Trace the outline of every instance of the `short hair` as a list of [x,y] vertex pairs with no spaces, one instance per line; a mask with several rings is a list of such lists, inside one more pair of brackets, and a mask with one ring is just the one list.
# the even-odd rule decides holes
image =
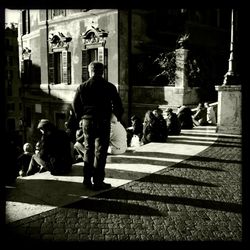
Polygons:
[[32,144],[30,143],[25,143],[23,146],[23,150],[24,152],[28,152],[32,153],[33,149]]
[[51,131],[55,129],[55,127],[53,123],[52,123],[47,119],[41,119],[38,124],[37,129],[43,129],[41,130]]
[[97,75],[102,75],[104,71],[104,67],[103,63],[102,63],[98,61],[94,61],[90,63],[89,66],[88,65],[90,71]]

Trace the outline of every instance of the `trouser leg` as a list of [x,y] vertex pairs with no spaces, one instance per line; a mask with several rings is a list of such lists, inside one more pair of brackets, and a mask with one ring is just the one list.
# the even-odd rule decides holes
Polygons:
[[84,183],[88,183],[91,182],[91,179],[93,175],[94,156],[95,154],[95,129],[94,124],[92,120],[84,119],[83,118],[82,126],[84,137],[85,138],[84,143],[85,153],[83,159],[84,163],[83,172],[84,179]]
[[107,156],[108,146],[109,148],[110,130],[110,121],[105,122],[100,125],[99,128],[98,132],[98,136],[95,140],[95,147],[96,151],[95,154],[94,169],[93,180],[94,184],[98,185],[102,183],[104,181],[105,173],[105,168]]

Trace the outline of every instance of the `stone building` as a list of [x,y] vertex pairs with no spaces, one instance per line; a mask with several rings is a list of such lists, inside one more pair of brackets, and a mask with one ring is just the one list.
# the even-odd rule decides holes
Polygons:
[[4,43],[5,47],[4,54],[4,65],[5,69],[4,82],[4,88],[5,108],[4,112],[6,117],[4,126],[7,132],[8,138],[15,141],[19,144],[23,143],[22,142],[23,132],[23,119],[22,111],[23,113],[22,96],[22,89],[20,79],[19,69],[18,44],[18,25],[15,23],[6,23],[4,33]]
[[[200,100],[209,101],[217,101],[217,94],[214,87],[223,81],[223,76],[226,71],[230,36],[230,10],[224,9],[206,9],[200,10],[190,9],[156,9],[150,10],[136,9],[128,10],[106,9],[29,9],[20,11],[20,18],[18,40],[20,45],[19,49],[21,80],[22,78],[23,104],[24,108],[23,117],[27,140],[36,140],[36,128],[38,120],[42,118],[47,118],[54,122],[58,127],[63,129],[69,107],[72,101],[76,89],[79,84],[88,78],[87,65],[94,59],[103,62],[105,66],[105,72],[104,77],[115,85],[120,93],[125,108],[124,123],[128,126],[129,118],[133,113],[143,117],[146,110],[159,106],[169,105],[175,108],[183,104],[195,107]],[[163,70],[154,62],[161,52],[173,52],[180,56],[176,58],[177,64],[176,75],[178,76],[174,84],[170,84],[166,79],[155,81],[155,77]],[[186,78],[185,68],[188,63],[187,59],[190,55],[198,61],[203,75],[195,83]],[[177,40],[185,34],[189,34],[188,47],[177,46]]]

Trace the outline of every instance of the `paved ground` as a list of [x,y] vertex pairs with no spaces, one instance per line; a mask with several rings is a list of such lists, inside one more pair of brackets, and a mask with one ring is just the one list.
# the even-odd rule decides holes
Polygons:
[[[13,240],[38,243],[95,242],[102,241],[109,242],[128,241],[190,242],[199,241],[242,242],[242,192],[241,188],[242,178],[241,173],[242,159],[241,155],[242,151],[241,136],[217,135],[211,127],[205,128],[199,127],[194,130],[183,131],[181,136],[170,137],[168,143],[162,144],[150,144],[127,153],[121,157],[115,157],[109,158],[106,172],[107,182],[112,183],[113,189],[103,192],[94,192],[86,191],[81,185],[82,178],[79,171],[81,166],[74,166],[75,170],[70,179],[53,180],[56,184],[51,185],[47,177],[46,186],[49,186],[51,196],[44,192],[43,197],[50,197],[46,201],[36,197],[32,201],[24,195],[20,197],[13,191],[16,187],[7,187],[8,191],[6,213],[9,213],[6,224],[6,239],[9,243]],[[28,188],[28,182],[36,194],[43,191],[42,185],[46,180],[37,176],[28,180],[18,180],[19,185]],[[63,191],[65,187],[69,188],[67,194]],[[27,208],[27,204],[37,208]],[[26,215],[21,210],[30,211]],[[16,215],[20,212],[21,218]],[[44,211],[38,209],[45,207]],[[17,205],[23,204],[23,208]],[[17,206],[17,211],[13,208]]]

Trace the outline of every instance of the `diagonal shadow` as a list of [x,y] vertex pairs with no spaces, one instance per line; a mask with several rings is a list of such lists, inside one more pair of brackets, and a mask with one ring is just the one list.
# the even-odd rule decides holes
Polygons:
[[6,188],[6,194],[5,201],[13,201],[22,203],[44,205],[48,205],[59,206],[63,204],[69,203],[78,199],[81,196],[95,193],[84,189],[82,183],[79,183],[68,181],[49,180],[43,179],[32,179],[34,180],[26,179],[20,179],[15,191],[15,188],[10,189]]
[[202,142],[209,143],[209,145],[210,145],[215,142],[217,141],[213,139],[204,139],[203,140],[204,136],[200,136],[203,138],[194,138],[186,137],[184,134],[182,138],[182,136],[178,137],[177,136],[173,137],[169,136],[167,139],[167,144],[168,142],[175,143],[183,143],[183,141],[194,142],[194,143],[199,142],[199,143]]
[[213,184],[205,182],[192,180],[187,178],[182,177],[178,177],[170,175],[165,175],[157,174],[153,173],[138,180],[138,181],[143,182],[147,182],[165,184],[184,185],[204,186],[209,187],[218,187],[218,185]]
[[[201,170],[212,171],[225,172],[225,170],[219,168],[213,167],[209,167],[195,166],[191,164],[185,163],[188,161],[184,161],[186,162],[183,162],[176,164],[173,166],[171,167],[177,168],[190,169]],[[193,159],[190,159],[190,161],[193,161]]]
[[138,156],[151,157],[156,159],[165,158],[185,160],[200,161],[213,162],[232,163],[241,163],[241,161],[234,160],[218,159],[205,156],[201,156],[197,155],[192,156],[183,154],[162,153],[158,152],[145,152],[136,151],[132,152],[127,152],[119,156],[112,157],[111,155],[112,161],[116,158],[122,158],[122,155],[127,155],[132,157],[134,156]]
[[200,199],[183,197],[173,196],[166,196],[154,195],[142,193],[137,193],[126,190],[120,188],[116,188],[116,189],[96,195],[97,198],[126,200],[141,201],[155,201],[164,203],[175,204],[185,205],[202,208],[215,210],[236,213],[242,213],[242,207],[240,204],[229,202],[225,202],[209,200]]
[[[171,142],[184,144],[189,145],[207,146],[213,146],[213,145],[218,143],[215,142],[211,144],[211,143],[200,142],[196,142],[189,140],[191,141],[171,141]],[[233,145],[232,143],[230,144],[226,144],[220,143],[219,146],[222,147],[241,147],[241,145],[237,145],[239,144]],[[167,140],[166,144],[168,142]]]
[[97,199],[95,195],[95,197],[90,197],[62,207],[66,208],[83,209],[85,210],[97,212],[116,214],[136,215],[147,216],[162,216],[162,215],[157,209],[151,208],[147,206],[136,204],[132,204],[127,202],[121,201],[106,200],[102,199]]

